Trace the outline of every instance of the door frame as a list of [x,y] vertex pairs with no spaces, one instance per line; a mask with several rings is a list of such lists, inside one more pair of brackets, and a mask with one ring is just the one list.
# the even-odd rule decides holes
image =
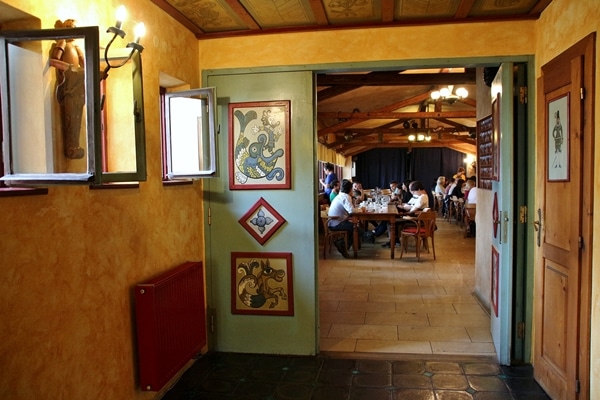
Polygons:
[[[202,81],[206,83],[211,75],[233,75],[276,72],[303,71],[310,71],[314,74],[332,72],[346,72],[370,70],[377,70],[382,71],[401,68],[431,68],[477,66],[496,66],[503,63],[525,63],[527,67],[527,76],[534,77],[534,57],[530,55],[515,56],[465,57],[459,58],[400,60],[348,63],[334,63],[277,67],[266,67],[254,68],[206,70],[202,71]],[[525,304],[525,320],[531,320],[533,289],[533,284],[527,281],[522,300]],[[511,322],[513,309],[511,309],[503,320],[504,327],[503,332],[504,340],[510,343],[515,328]],[[533,247],[532,234],[527,234],[528,240],[524,246],[527,250],[526,265],[533,265]],[[527,185],[527,199],[534,199],[534,178],[529,174]],[[316,165],[316,149],[317,143],[315,122],[313,162]],[[526,324],[526,338],[530,338],[532,333],[531,324]],[[533,159],[535,152],[535,145],[528,149],[529,159]],[[534,273],[529,270],[525,272],[527,277],[532,277]],[[530,115],[533,115],[533,103],[530,99]],[[313,203],[317,205],[317,194],[315,190]],[[318,320],[319,311],[317,300],[316,305],[316,315]],[[318,273],[318,259],[315,259],[315,269]],[[525,354],[530,354],[531,348],[524,348]],[[317,110],[315,105],[313,120],[316,120],[316,114]],[[528,121],[529,126],[533,127],[532,117]],[[318,350],[319,331],[316,332]],[[319,246],[315,236],[314,241],[315,247]],[[525,340],[526,345],[530,347],[531,341]],[[208,241],[210,233],[205,228]],[[533,226],[529,226],[528,232],[533,231]],[[315,214],[315,226],[317,226],[317,214]],[[530,139],[530,143],[535,143],[535,138]],[[314,283],[318,286],[318,276]],[[318,247],[314,252],[318,255]],[[318,287],[315,288],[318,297]],[[513,305],[516,299],[511,299]],[[319,235],[316,229],[314,234]],[[312,89],[316,92],[316,86]],[[504,162],[512,162],[511,159]],[[312,84],[316,85],[316,80]]]

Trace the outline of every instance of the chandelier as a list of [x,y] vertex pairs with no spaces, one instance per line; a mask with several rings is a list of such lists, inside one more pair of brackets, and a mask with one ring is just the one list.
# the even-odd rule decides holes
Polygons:
[[461,87],[454,89],[453,84],[435,91],[431,92],[431,98],[435,101],[439,100],[449,102],[447,103],[452,104],[458,100],[466,98],[468,96],[468,92],[465,88]]
[[417,134],[412,134],[408,136],[408,141],[411,142],[416,142],[418,143],[423,142],[430,142],[431,140],[431,136],[427,133],[421,133]]

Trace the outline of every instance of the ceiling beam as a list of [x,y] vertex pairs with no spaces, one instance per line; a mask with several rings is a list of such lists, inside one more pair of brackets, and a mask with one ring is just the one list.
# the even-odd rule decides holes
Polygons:
[[309,0],[309,3],[315,17],[317,25],[321,26],[325,26],[329,24],[322,0]]
[[317,86],[349,85],[372,86],[403,86],[426,85],[446,85],[469,84],[476,84],[476,75],[475,71],[469,71],[462,73],[428,74],[429,73],[419,74],[402,74],[396,73],[383,76],[366,74],[317,74]]
[[260,30],[262,29],[252,16],[246,9],[238,0],[224,0],[225,2],[235,13],[250,30]]
[[389,23],[394,21],[394,5],[395,1],[393,0],[381,0],[381,18],[382,22]]
[[320,119],[333,119],[356,120],[379,119],[397,119],[406,118],[410,119],[419,118],[431,118],[435,119],[444,118],[477,118],[476,110],[461,110],[459,111],[425,112],[317,112],[317,117]]
[[461,1],[459,5],[455,14],[455,18],[462,19],[467,18],[475,2],[475,0],[461,0]]
[[[387,112],[391,111],[421,102],[428,98],[429,98],[429,93],[424,93],[419,95],[408,98],[396,103],[391,104],[380,109],[375,111]],[[371,119],[367,117],[362,119],[349,119],[319,130],[317,135],[320,137],[329,133],[332,133],[366,120]],[[317,117],[319,118],[318,113],[317,112]]]

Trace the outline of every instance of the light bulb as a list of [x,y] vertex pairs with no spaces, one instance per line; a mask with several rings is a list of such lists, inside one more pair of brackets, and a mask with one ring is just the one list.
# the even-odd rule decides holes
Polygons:
[[450,89],[448,88],[442,88],[441,90],[440,88],[440,93],[441,97],[445,98],[449,96],[451,93]]
[[140,39],[145,35],[146,31],[146,30],[145,26],[143,22],[141,22],[137,24],[134,31],[135,33],[135,43],[139,43]]
[[127,14],[125,6],[122,5],[117,8],[116,13],[116,21],[115,28],[120,29],[124,20],[126,19]]
[[456,89],[456,95],[460,98],[464,98],[468,97],[468,92],[465,88],[461,87]]

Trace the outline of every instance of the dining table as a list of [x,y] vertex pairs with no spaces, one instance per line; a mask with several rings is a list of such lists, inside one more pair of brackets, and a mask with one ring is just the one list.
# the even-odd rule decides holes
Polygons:
[[364,208],[359,211],[350,214],[350,219],[354,226],[353,245],[354,258],[358,258],[359,239],[360,241],[359,230],[360,225],[369,221],[386,221],[389,223],[390,241],[390,255],[391,259],[394,259],[396,234],[394,227],[395,227],[396,219],[399,215],[398,209],[396,204],[389,204],[385,206],[381,205],[376,205],[372,208]]

